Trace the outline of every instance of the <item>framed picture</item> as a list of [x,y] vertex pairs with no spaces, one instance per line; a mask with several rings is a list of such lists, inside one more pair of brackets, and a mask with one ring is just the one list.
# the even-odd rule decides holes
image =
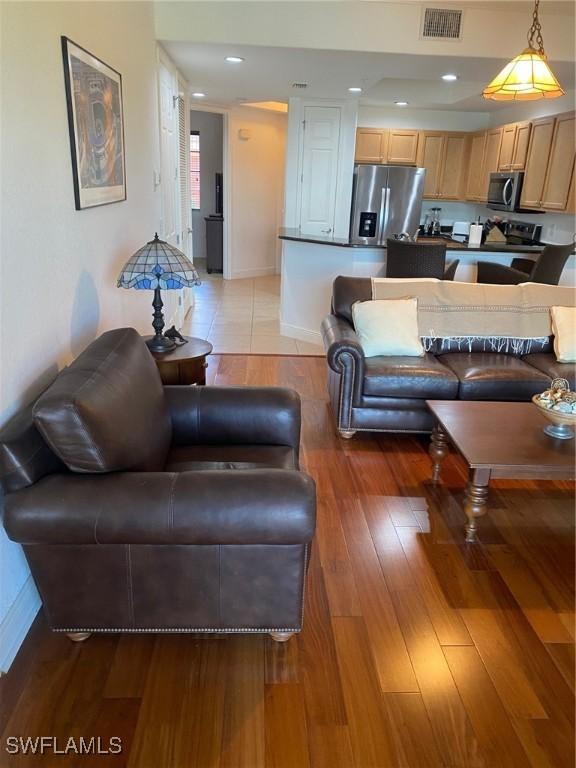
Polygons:
[[65,82],[76,210],[83,209],[125,200],[126,192],[124,136],[122,92],[122,78],[118,72],[63,35],[61,39],[64,65]]

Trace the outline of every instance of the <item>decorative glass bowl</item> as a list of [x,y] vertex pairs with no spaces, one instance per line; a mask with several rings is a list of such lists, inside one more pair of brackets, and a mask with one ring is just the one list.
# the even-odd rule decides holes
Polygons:
[[569,384],[566,379],[558,378],[553,380],[550,389],[532,398],[533,402],[551,423],[542,430],[551,437],[562,439],[574,439],[574,425],[576,425],[576,394],[570,391]]

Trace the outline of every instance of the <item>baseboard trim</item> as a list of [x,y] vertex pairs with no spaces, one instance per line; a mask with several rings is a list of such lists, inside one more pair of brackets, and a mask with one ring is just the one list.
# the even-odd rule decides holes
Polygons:
[[29,576],[17,596],[0,625],[0,674],[7,672],[28,632],[41,605],[41,601],[33,580],[31,576]]
[[259,268],[247,269],[233,270],[230,276],[230,279],[234,279],[251,278],[267,276],[278,274],[275,264],[270,266]]
[[320,332],[311,331],[288,323],[280,322],[280,331],[281,335],[290,337],[304,342],[308,342],[314,344],[322,344],[322,337]]

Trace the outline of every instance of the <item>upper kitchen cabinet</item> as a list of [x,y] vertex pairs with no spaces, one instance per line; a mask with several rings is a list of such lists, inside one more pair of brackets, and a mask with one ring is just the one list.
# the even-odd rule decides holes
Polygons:
[[554,133],[555,117],[547,117],[533,121],[523,184],[520,205],[524,208],[541,208],[550,152]]
[[524,170],[526,162],[531,128],[531,122],[524,122],[505,125],[501,128],[502,133],[499,157],[498,170],[502,171],[507,170]]
[[483,162],[486,140],[486,132],[482,132],[471,135],[468,169],[468,174],[465,193],[465,199],[480,202],[486,202],[487,188],[484,182]]
[[388,129],[358,128],[356,134],[356,141],[355,162],[360,163],[382,163],[386,162],[388,142]]
[[485,200],[487,195],[490,174],[498,171],[499,163],[500,151],[502,136],[502,128],[496,128],[486,132],[485,146],[482,167],[482,181],[483,195],[482,199]]
[[469,141],[465,134],[432,131],[420,133],[418,148],[418,165],[426,168],[426,177],[423,198],[454,200],[462,199],[467,166]]
[[568,113],[559,116],[556,120],[541,203],[542,208],[554,211],[564,211],[568,209],[571,183],[574,171],[576,148],[574,139],[576,124],[574,113]]
[[386,162],[390,164],[413,165],[417,165],[418,137],[420,133],[416,130],[389,129],[388,144],[386,158]]

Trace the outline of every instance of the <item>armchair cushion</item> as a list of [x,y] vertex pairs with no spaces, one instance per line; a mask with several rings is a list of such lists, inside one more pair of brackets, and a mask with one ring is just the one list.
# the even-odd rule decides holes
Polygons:
[[299,395],[292,390],[278,387],[216,387],[208,386],[198,387],[166,386],[164,390],[173,430],[173,445],[188,446],[197,444],[220,445],[274,445],[291,447],[298,458],[300,435],[301,409]]
[[442,354],[439,359],[456,374],[460,382],[459,389],[459,399],[467,400],[529,401],[533,395],[545,390],[550,381],[545,374],[514,356],[496,353],[460,353]]
[[283,469],[298,470],[298,458],[296,450],[289,446],[271,445],[191,445],[189,446],[175,446],[169,452],[165,470],[171,472],[178,472],[204,470],[243,469]]
[[69,366],[60,373],[52,384],[38,399],[33,409],[34,422],[56,455],[74,472],[98,473],[127,470],[153,471],[162,469],[171,440],[171,423],[158,370],[148,349],[137,331],[130,327],[106,332],[95,341]]
[[10,538],[24,544],[88,544],[95,545],[128,544],[302,544],[312,540],[315,524],[315,482],[304,473],[275,469],[179,472],[113,473],[99,476],[49,475],[29,488],[10,494],[6,499],[4,525]]

